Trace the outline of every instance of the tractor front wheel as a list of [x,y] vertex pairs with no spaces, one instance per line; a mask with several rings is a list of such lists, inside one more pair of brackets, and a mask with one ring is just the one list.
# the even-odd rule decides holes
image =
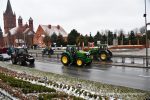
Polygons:
[[79,68],[80,67],[84,65],[84,63],[82,59],[78,58],[77,57],[76,64]]
[[101,52],[103,53],[100,53],[100,58],[102,61],[106,61],[107,59],[107,54],[105,52]]
[[62,55],[61,60],[62,64],[66,66],[67,65],[69,65],[70,61],[69,62],[69,57],[66,55]]

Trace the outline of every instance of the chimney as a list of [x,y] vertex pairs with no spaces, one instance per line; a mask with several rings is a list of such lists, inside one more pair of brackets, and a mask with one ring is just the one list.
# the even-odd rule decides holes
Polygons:
[[60,26],[58,24],[57,27],[58,31],[60,28]]
[[48,25],[48,28],[51,29],[51,25]]

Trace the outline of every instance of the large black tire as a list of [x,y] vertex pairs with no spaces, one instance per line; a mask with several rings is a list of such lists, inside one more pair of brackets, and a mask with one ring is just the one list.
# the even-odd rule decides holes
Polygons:
[[84,64],[83,60],[79,58],[77,58],[76,61],[76,65],[79,67],[83,66]]
[[20,59],[18,62],[18,63],[20,66],[24,66],[26,63],[26,62]]
[[17,62],[15,58],[13,58],[11,59],[12,63],[13,64],[17,64]]
[[70,60],[68,56],[67,55],[63,55],[62,54],[61,59],[62,64],[66,66],[70,64]]
[[101,52],[99,55],[101,61],[107,61],[108,57],[107,58],[107,53],[105,52]]
[[30,61],[30,65],[33,65],[34,63],[34,61]]

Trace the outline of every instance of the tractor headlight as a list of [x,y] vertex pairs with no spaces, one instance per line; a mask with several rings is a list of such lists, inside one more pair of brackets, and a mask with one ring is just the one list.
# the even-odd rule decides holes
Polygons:
[[89,52],[85,54],[88,56],[91,54]]
[[90,57],[90,53],[88,51],[86,54],[87,57]]

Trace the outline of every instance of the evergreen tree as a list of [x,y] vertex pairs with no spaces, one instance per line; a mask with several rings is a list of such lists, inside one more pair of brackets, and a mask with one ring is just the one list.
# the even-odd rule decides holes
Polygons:
[[108,32],[108,37],[107,35],[108,40],[108,44],[111,45],[113,45],[113,41],[114,37],[113,36],[113,32],[109,31]]
[[53,44],[57,42],[58,35],[57,37],[56,33],[53,33],[51,36],[52,47],[53,46],[55,45]]
[[131,40],[131,45],[135,45],[137,41],[136,38],[135,33],[134,35],[134,31],[131,31],[129,37],[130,42]]
[[60,33],[57,39],[57,42],[56,43],[59,48],[61,45],[64,46],[64,40],[62,35]]
[[68,40],[68,44],[73,45],[77,44],[76,43],[77,37],[81,35],[74,29],[68,34],[67,42]]
[[99,31],[98,31],[96,35],[94,37],[94,44],[97,45],[97,41],[101,41],[102,37],[102,36]]
[[94,38],[92,36],[90,32],[90,35],[88,39],[88,42],[94,42]]
[[101,44],[106,44],[107,40],[107,36],[104,34],[103,36],[102,34]]
[[84,38],[84,45],[87,46],[88,44],[88,38],[89,38],[87,34],[86,34]]
[[51,41],[51,37],[48,35],[47,35],[43,38],[43,42],[44,42],[46,46],[50,46]]

